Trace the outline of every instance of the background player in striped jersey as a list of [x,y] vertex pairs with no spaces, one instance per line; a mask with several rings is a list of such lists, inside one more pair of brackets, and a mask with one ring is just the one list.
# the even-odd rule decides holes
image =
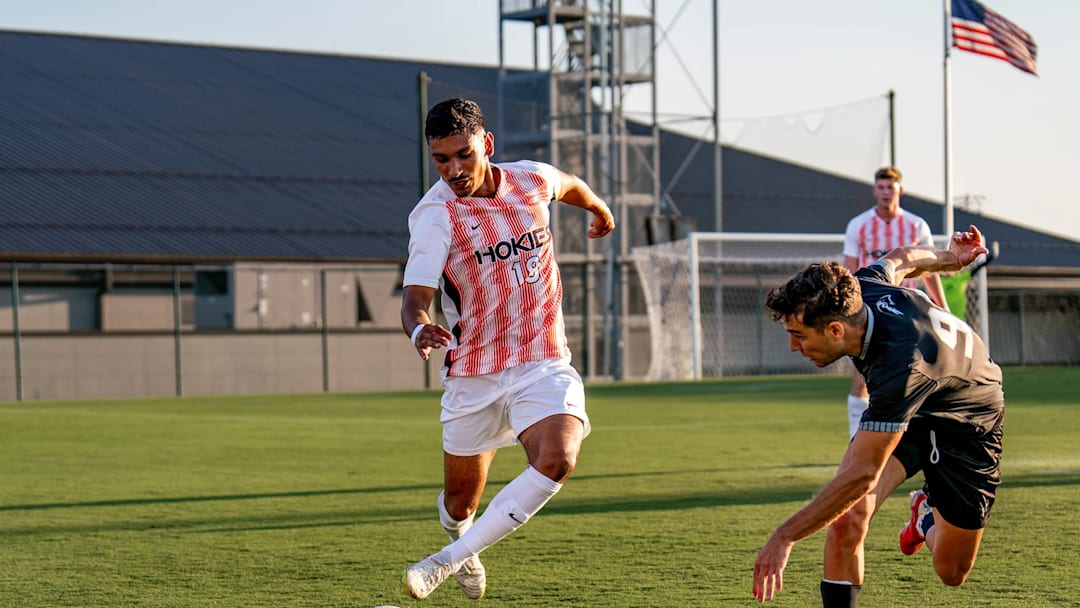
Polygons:
[[991,359],[980,337],[962,321],[930,303],[923,295],[898,286],[902,278],[928,272],[960,270],[987,252],[981,235],[973,225],[970,232],[953,234],[948,251],[917,246],[900,248],[853,274],[834,262],[813,264],[767,295],[766,310],[788,331],[792,349],[823,367],[846,355],[866,377],[871,403],[833,478],[812,501],[781,524],[760,551],[754,567],[754,596],[764,603],[782,587],[782,575],[794,543],[827,526],[821,594],[824,608],[855,607],[863,579],[863,545],[872,515],[903,481],[923,470],[925,487],[912,493],[910,520],[899,536],[901,552],[912,555],[926,545],[933,554],[933,566],[942,582],[953,587],[962,584],[973,566],[1000,478],[1004,402],[1001,370]]
[[[445,487],[437,502],[440,520],[452,543],[406,569],[403,583],[411,596],[424,599],[452,573],[469,598],[479,599],[486,588],[486,573],[478,554],[521,526],[557,493],[575,466],[582,441],[589,431],[582,380],[571,365],[562,315],[562,287],[549,224],[549,205],[555,199],[593,214],[587,236],[598,239],[615,230],[610,208],[581,179],[538,161],[493,164],[494,135],[485,129],[483,114],[476,102],[451,98],[432,107],[427,116],[425,133],[440,180],[427,192],[410,215],[409,257],[405,271],[401,322],[421,358],[427,359],[432,349],[445,348],[442,408]],[[474,520],[496,449],[516,443],[523,445],[529,466],[491,499],[482,516]],[[438,287],[447,328],[436,323],[427,314]]]
[[[903,192],[901,171],[891,166],[885,166],[875,172],[873,190],[876,205],[854,217],[846,227],[843,251],[845,267],[853,273],[879,259],[894,248],[915,245],[933,247],[932,234],[928,224],[924,219],[901,208],[900,201]],[[854,436],[863,412],[868,405],[868,393],[862,376],[857,370],[853,375],[851,388],[847,400],[849,436]],[[923,287],[933,302],[944,309],[949,309],[940,277],[934,273],[922,278]],[[921,282],[917,279],[905,279],[903,287],[917,288]]]

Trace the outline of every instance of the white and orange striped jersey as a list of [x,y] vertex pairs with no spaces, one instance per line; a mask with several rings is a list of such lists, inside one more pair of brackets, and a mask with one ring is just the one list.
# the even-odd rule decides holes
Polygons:
[[569,357],[562,310],[562,283],[554,255],[549,209],[559,178],[554,166],[533,161],[493,164],[498,177],[497,193],[491,197],[457,197],[442,179],[427,192],[409,216],[410,235],[409,256],[402,283],[442,289],[442,308],[453,336],[445,358],[448,376],[472,376],[492,373],[526,362]]
[[[861,269],[881,258],[893,248],[914,245],[933,246],[932,234],[927,222],[920,217],[902,209],[898,210],[897,216],[890,221],[886,221],[879,217],[873,207],[851,219],[846,228],[843,255],[856,258]],[[904,287],[915,288],[921,283],[921,279],[905,279],[902,284]]]

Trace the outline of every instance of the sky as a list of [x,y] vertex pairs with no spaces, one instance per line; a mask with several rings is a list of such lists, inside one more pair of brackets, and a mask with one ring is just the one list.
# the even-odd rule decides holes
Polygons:
[[[888,91],[895,91],[896,164],[903,170],[905,191],[937,201],[944,199],[944,37],[942,0],[718,0],[721,138],[738,146],[740,126],[780,119],[787,124],[817,124],[823,113],[870,107],[880,117]],[[1080,48],[1080,2],[1069,0],[988,0],[983,3],[1031,33],[1038,45],[1038,77],[1027,74],[1002,61],[954,50],[951,63],[953,172],[953,196],[975,204],[980,213],[1080,241],[1080,196],[1071,189],[1071,175],[1080,168]],[[361,0],[0,0],[0,29],[72,33],[129,38],[493,66],[499,63],[499,0],[403,0],[396,2]],[[713,96],[713,0],[655,0],[661,42],[657,49],[657,112],[663,117],[710,115]],[[877,148],[857,164],[845,159],[850,151],[881,135],[881,121],[868,121],[865,138],[849,133],[810,152],[831,172],[855,175],[889,160],[886,152]],[[506,55],[509,65],[528,66],[532,49],[530,29],[506,28]],[[648,14],[649,4],[643,0],[622,0],[625,13]],[[680,124],[680,128],[709,137],[707,120]]]

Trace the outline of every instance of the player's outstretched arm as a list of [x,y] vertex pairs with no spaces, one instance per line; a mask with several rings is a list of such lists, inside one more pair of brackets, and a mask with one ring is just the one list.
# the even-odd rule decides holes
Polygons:
[[612,214],[606,202],[596,195],[587,183],[578,177],[560,170],[559,173],[561,182],[556,193],[556,199],[573,206],[581,208],[593,214],[593,218],[588,233],[589,238],[600,238],[612,232],[615,227],[615,222]]
[[893,282],[898,285],[904,278],[915,277],[928,273],[958,271],[969,265],[981,256],[988,253],[983,236],[973,224],[968,232],[957,232],[953,233],[947,250],[918,246],[895,248],[881,259],[893,269]]
[[[782,523],[773,533],[758,554],[754,567],[753,596],[761,603],[772,599],[783,586],[783,575],[794,544],[829,525],[876,488],[888,459],[900,441],[902,433],[868,432],[861,431],[856,434],[842,460],[835,476],[810,502]],[[886,495],[895,488],[887,488]]]

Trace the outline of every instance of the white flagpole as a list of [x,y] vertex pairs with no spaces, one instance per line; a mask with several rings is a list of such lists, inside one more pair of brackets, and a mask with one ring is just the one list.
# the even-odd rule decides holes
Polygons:
[[[950,238],[954,230],[952,186],[951,110],[951,80],[950,76],[952,39],[951,10],[951,0],[944,0],[944,116],[944,188],[945,194],[944,217],[944,237]],[[989,320],[987,282],[987,269],[984,264],[977,272],[977,296],[978,316],[980,327],[978,332],[988,351],[990,347],[989,336]]]
[[944,206],[943,233],[946,238],[950,237],[953,231],[952,159],[951,126],[951,79],[950,75],[951,63],[952,34],[951,15],[951,0],[943,0],[944,4],[944,146]]

